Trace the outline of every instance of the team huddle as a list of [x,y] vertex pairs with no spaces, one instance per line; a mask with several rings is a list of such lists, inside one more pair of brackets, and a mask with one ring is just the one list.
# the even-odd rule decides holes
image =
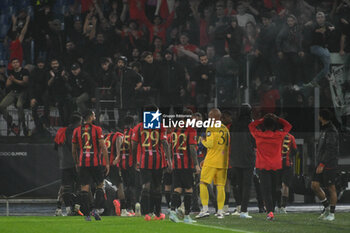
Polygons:
[[[287,121],[272,114],[268,114],[263,118],[253,122],[249,120],[233,129],[231,122],[224,119],[228,112],[221,113],[219,109],[214,108],[208,113],[208,118],[223,122],[220,127],[211,127],[204,129],[188,128],[167,128],[151,129],[145,128],[142,122],[134,125],[134,119],[127,115],[123,121],[123,130],[103,135],[102,128],[92,124],[96,119],[94,111],[87,110],[82,116],[77,112],[72,115],[70,125],[59,130],[55,138],[55,144],[59,153],[62,181],[60,196],[66,207],[67,215],[83,215],[87,221],[91,221],[91,217],[101,221],[101,213],[110,214],[111,209],[117,215],[127,217],[144,215],[145,221],[166,219],[161,210],[163,184],[165,197],[169,209],[169,219],[174,222],[178,222],[193,223],[190,213],[195,212],[198,191],[203,209],[194,217],[198,219],[209,216],[209,200],[212,195],[210,191],[212,183],[216,189],[215,200],[210,199],[215,204],[217,218],[222,219],[228,215],[229,183],[233,185],[233,193],[238,209],[231,215],[238,215],[242,218],[252,218],[248,213],[249,192],[255,166],[259,173],[259,180],[263,202],[262,208],[267,214],[267,220],[273,220],[276,202],[281,212],[286,212],[285,210],[292,171],[292,162],[291,157],[296,150],[295,138],[289,132],[292,127]],[[323,198],[325,208],[322,217],[334,216],[335,203],[331,203],[331,214],[327,198]],[[242,152],[239,159],[231,156],[236,145],[239,152],[241,147],[249,148],[250,152]],[[198,119],[197,115],[187,108],[182,115]],[[152,112],[158,110],[154,105],[143,110]],[[323,182],[317,170],[317,185]],[[248,106],[242,106],[242,111]]]

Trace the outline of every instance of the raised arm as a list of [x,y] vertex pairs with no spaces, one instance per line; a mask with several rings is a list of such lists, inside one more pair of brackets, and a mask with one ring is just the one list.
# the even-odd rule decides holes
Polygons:
[[30,19],[30,17],[31,16],[27,15],[25,24],[21,32],[19,37],[19,41],[22,42],[24,38],[27,31]]
[[257,126],[263,123],[264,119],[262,118],[257,120],[256,120],[252,122],[248,125],[249,129],[251,132],[255,132],[259,130],[255,128],[257,127]]
[[106,177],[109,173],[110,166],[109,163],[108,152],[104,141],[103,139],[99,139],[98,142],[99,140],[99,146],[102,151],[103,156],[106,162]]
[[121,158],[121,153],[120,155],[121,148],[123,141],[123,137],[117,137],[116,142],[116,157],[114,161],[113,160],[113,165],[117,165],[119,162]]
[[170,147],[166,139],[164,139],[160,142],[162,142],[163,148],[167,159],[168,167],[171,171],[172,169],[172,163],[171,154]]
[[291,130],[292,126],[289,122],[282,118],[278,118],[278,122],[283,125],[283,131],[285,132],[289,132]]

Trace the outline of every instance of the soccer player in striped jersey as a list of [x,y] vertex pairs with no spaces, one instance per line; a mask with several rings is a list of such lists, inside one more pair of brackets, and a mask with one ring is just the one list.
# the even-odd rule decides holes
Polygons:
[[[72,142],[72,153],[76,166],[79,167],[79,180],[81,184],[81,191],[80,195],[81,201],[81,208],[87,221],[91,221],[90,215],[94,216],[95,220],[101,220],[97,209],[103,208],[102,204],[104,199],[103,183],[105,175],[108,175],[110,166],[109,163],[108,153],[105,145],[101,127],[95,126],[92,122],[96,119],[94,111],[88,110],[83,114],[84,124],[76,128],[73,133]],[[96,183],[96,187],[94,208],[90,213],[90,198],[89,193],[92,182]],[[105,171],[102,165],[101,152],[106,162]]]
[[277,208],[278,206],[277,212],[286,214],[287,212],[286,210],[287,202],[289,195],[289,188],[291,184],[291,183],[293,175],[292,165],[293,167],[292,158],[296,154],[297,150],[297,147],[294,136],[289,133],[284,137],[282,145],[282,169],[278,171],[279,175],[279,177],[278,182],[279,180],[278,188],[282,187],[282,191],[280,188],[277,192]]
[[[181,194],[184,189],[184,202],[185,210],[184,223],[192,223],[194,222],[189,215],[191,209],[191,205],[193,189],[193,170],[195,167],[196,174],[200,174],[200,169],[197,158],[197,152],[196,148],[197,144],[197,134],[196,129],[190,127],[186,128],[182,128],[178,127],[172,133],[171,142],[171,146],[173,170],[173,182],[174,190],[172,196],[171,205],[171,209],[169,219],[174,222],[178,222],[180,221],[175,211],[181,204]],[[185,110],[183,115],[188,115],[192,117],[192,110]]]
[[[168,167],[172,167],[170,155],[170,149],[167,140],[167,136],[165,128],[161,125],[160,129],[144,129],[143,123],[139,123],[134,129],[132,140],[132,144],[133,158],[136,159],[137,155],[138,145],[141,145],[140,150],[140,160],[137,162],[136,167],[140,167],[142,186],[141,203],[142,213],[145,214],[145,220],[147,221],[151,220],[150,214],[155,208],[155,220],[163,220],[166,216],[161,213],[161,201],[162,197],[161,190],[161,182],[163,173],[163,169],[165,166],[164,162],[165,158],[164,155],[166,155],[168,159]],[[145,109],[145,111],[156,112],[157,108],[152,106]],[[155,207],[151,206],[151,202],[153,202]]]
[[123,133],[123,138],[120,151],[121,155],[121,159],[119,165],[123,182],[125,188],[126,200],[126,206],[130,214],[130,215],[134,216],[134,208],[136,200],[135,197],[136,189],[135,185],[136,179],[136,171],[134,168],[134,162],[132,154],[131,139],[133,134],[133,130],[132,125],[133,127],[134,119],[130,116],[126,116],[123,121],[124,128]]
[[107,135],[105,139],[106,146],[108,150],[109,155],[110,155],[109,159],[110,163],[110,171],[109,178],[113,185],[117,187],[117,199],[114,200],[113,203],[115,207],[115,212],[117,216],[127,217],[132,215],[127,212],[126,198],[125,195],[123,182],[120,170],[119,163],[121,160],[121,148],[124,138],[122,133],[118,132],[112,132]]

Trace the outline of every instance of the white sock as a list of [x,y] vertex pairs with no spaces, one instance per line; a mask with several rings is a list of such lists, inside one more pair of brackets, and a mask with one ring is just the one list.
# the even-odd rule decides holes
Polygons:
[[219,214],[223,214],[223,210],[221,209],[220,209],[216,212]]
[[202,211],[204,212],[208,212],[208,206],[206,205],[205,207],[204,205]]

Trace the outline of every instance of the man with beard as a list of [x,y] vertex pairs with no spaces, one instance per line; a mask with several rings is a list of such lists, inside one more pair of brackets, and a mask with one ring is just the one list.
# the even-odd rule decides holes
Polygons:
[[49,90],[49,95],[52,99],[51,100],[58,109],[60,117],[60,125],[67,126],[68,124],[70,113],[72,112],[71,95],[71,87],[68,81],[68,76],[64,69],[60,66],[59,59],[53,58],[50,63],[50,67],[48,84]]

